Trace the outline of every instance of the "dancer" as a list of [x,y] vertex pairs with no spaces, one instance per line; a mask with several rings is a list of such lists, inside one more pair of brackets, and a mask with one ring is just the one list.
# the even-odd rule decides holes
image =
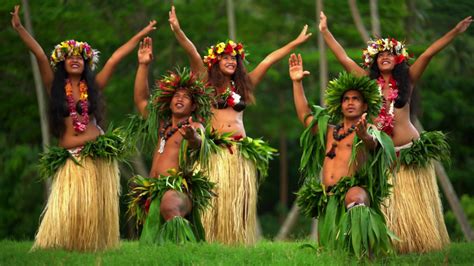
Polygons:
[[[387,182],[389,165],[395,158],[393,143],[387,135],[379,131],[367,121],[366,116],[376,115],[380,108],[382,101],[378,91],[377,84],[366,77],[356,77],[346,73],[341,73],[338,78],[330,82],[326,91],[325,100],[328,109],[317,106],[309,106],[305,96],[302,80],[310,72],[304,71],[301,55],[292,54],[289,60],[289,70],[293,85],[294,99],[298,117],[306,128],[300,139],[304,150],[300,166],[305,178],[305,183],[298,193],[297,203],[306,215],[319,219],[318,229],[321,246],[330,249],[342,249],[353,253],[359,257],[389,253],[392,249],[389,241],[391,237],[380,209],[382,200],[389,195],[389,186]],[[322,168],[321,177],[319,175]]]
[[[169,22],[177,40],[187,53],[193,71],[202,75],[214,87],[215,103],[212,110],[211,126],[219,133],[231,133],[237,139],[236,143],[239,148],[236,152],[230,152],[226,149],[222,149],[211,156],[210,165],[205,166],[209,171],[209,176],[212,181],[217,183],[216,192],[219,196],[213,199],[212,208],[205,212],[203,216],[203,223],[205,227],[207,240],[230,244],[238,243],[251,244],[256,243],[256,211],[257,189],[258,184],[256,170],[260,172],[260,179],[266,174],[266,168],[274,150],[266,145],[254,145],[254,139],[247,138],[243,122],[243,112],[247,104],[254,103],[253,89],[262,79],[269,68],[288,54],[295,48],[306,41],[312,35],[307,33],[306,25],[298,37],[286,45],[270,54],[251,72],[247,73],[243,64],[245,57],[245,51],[243,45],[230,40],[225,42],[220,42],[208,49],[208,54],[204,58],[204,66],[195,46],[186,36],[180,27],[174,6],[169,15]],[[253,148],[258,149],[254,152],[245,152],[240,149]],[[239,145],[247,142],[253,145]],[[254,160],[248,157],[254,155]],[[264,154],[258,155],[259,150]]]
[[79,251],[99,251],[117,247],[119,243],[119,196],[120,190],[118,166],[115,159],[124,154],[124,138],[114,132],[104,134],[99,125],[102,119],[101,93],[118,64],[136,45],[145,35],[154,30],[156,22],[152,21],[131,39],[114,52],[101,71],[94,78],[93,71],[98,61],[98,51],[92,48],[88,43],[71,40],[63,41],[54,48],[49,61],[42,48],[20,23],[19,6],[15,6],[11,20],[11,24],[25,44],[35,56],[41,73],[41,77],[49,96],[51,129],[54,135],[59,138],[59,147],[52,148],[42,156],[41,165],[44,173],[49,177],[53,176],[51,190],[32,249],[55,248]]
[[[159,142],[153,154],[153,161],[149,179],[139,176],[131,180],[132,189],[129,194],[132,199],[129,205],[129,210],[132,215],[138,215],[137,221],[144,224],[140,239],[140,243],[153,244],[160,244],[170,241],[176,243],[193,242],[204,240],[204,233],[200,219],[200,212],[210,204],[210,199],[213,195],[212,190],[214,184],[207,181],[201,172],[194,171],[194,161],[184,162],[179,160],[180,152],[186,153],[186,147],[195,150],[199,150],[202,141],[201,136],[204,132],[204,128],[201,123],[193,121],[192,116],[205,120],[210,116],[210,99],[209,90],[203,82],[197,79],[195,75],[186,69],[170,73],[157,82],[157,88],[150,97],[148,82],[148,72],[149,66],[153,59],[152,44],[152,39],[148,37],[140,45],[138,53],[138,67],[135,81],[134,96],[135,104],[141,116],[146,119],[152,134],[156,134],[156,129],[151,128],[157,120],[159,124]],[[185,140],[187,145],[183,146]]]
[[375,121],[378,128],[389,134],[400,153],[399,159],[400,163],[398,171],[392,181],[394,186],[392,195],[385,205],[388,206],[384,210],[389,227],[401,240],[394,243],[399,253],[416,252],[427,252],[441,249],[449,243],[449,239],[443,217],[442,208],[434,171],[433,160],[448,158],[448,146],[441,132],[426,132],[419,134],[410,120],[410,98],[416,83],[428,65],[432,57],[444,48],[457,36],[465,31],[473,20],[470,16],[459,22],[454,28],[427,48],[410,67],[408,63],[409,56],[404,44],[392,38],[372,40],[368,42],[368,47],[363,53],[365,70],[348,57],[341,45],[337,42],[328,29],[326,15],[321,11],[319,28],[326,43],[346,70],[360,76],[369,76],[379,84],[384,100],[382,108]]

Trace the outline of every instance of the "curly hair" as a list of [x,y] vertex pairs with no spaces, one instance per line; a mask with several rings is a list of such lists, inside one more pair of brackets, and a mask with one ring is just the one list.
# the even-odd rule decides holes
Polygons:
[[[392,75],[397,83],[398,89],[398,96],[394,104],[395,108],[400,108],[404,107],[409,100],[411,95],[411,85],[409,77],[409,66],[406,61],[402,61],[402,62],[396,65],[392,71]],[[370,70],[369,77],[372,79],[376,79],[381,76],[377,61],[379,55],[377,54],[374,59],[372,65],[370,66]]]
[[[57,63],[57,67],[54,73],[54,77],[49,98],[49,111],[50,129],[53,136],[60,138],[64,135],[65,129],[65,119],[69,114],[66,98],[65,85],[68,75],[65,69],[64,61]],[[86,82],[88,89],[88,101],[90,105],[89,111],[94,117],[99,125],[101,124],[103,119],[104,105],[101,92],[96,89],[95,78],[89,66],[89,62],[85,61],[84,70],[80,78]]]
[[[253,93],[253,89],[254,89],[242,60],[241,56],[238,53],[236,56],[237,66],[235,72],[231,78],[235,83],[237,93],[241,95],[244,101],[248,104],[255,103],[255,98]],[[218,63],[212,65],[212,67],[208,69],[208,81],[210,85],[216,88],[223,87],[225,79],[224,75],[220,69]]]

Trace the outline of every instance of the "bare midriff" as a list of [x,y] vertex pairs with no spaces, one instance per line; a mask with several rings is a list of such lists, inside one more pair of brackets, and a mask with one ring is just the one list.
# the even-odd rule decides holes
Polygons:
[[59,140],[59,146],[69,149],[79,147],[85,145],[89,141],[94,141],[101,133],[100,129],[97,126],[93,117],[90,117],[90,121],[87,126],[84,132],[76,132],[73,126],[72,122],[72,118],[70,117],[65,117],[64,121],[65,125],[65,131],[63,135]]
[[244,126],[243,121],[243,112],[238,112],[231,108],[232,107],[228,107],[224,109],[218,109],[214,108],[212,109],[213,115],[211,122],[214,129],[221,133],[228,132],[232,132],[234,136],[239,136],[245,137],[246,135]]
[[420,136],[414,125],[410,122],[410,107],[408,102],[404,107],[400,108],[394,108],[394,128],[392,138],[395,147],[404,145],[409,143],[419,138]]

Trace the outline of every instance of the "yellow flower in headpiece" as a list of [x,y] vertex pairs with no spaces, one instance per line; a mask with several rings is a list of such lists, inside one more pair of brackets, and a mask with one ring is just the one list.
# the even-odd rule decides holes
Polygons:
[[241,55],[240,56],[240,57],[243,61],[245,59],[245,55],[243,46],[241,43],[237,43],[231,40],[227,40],[226,42],[220,42],[214,46],[209,47],[207,56],[204,56],[203,60],[206,65],[210,68],[214,63],[218,62],[218,56],[223,54],[227,54],[233,56]]
[[224,51],[225,47],[225,43],[222,42],[216,45],[217,50],[217,54],[220,54]]

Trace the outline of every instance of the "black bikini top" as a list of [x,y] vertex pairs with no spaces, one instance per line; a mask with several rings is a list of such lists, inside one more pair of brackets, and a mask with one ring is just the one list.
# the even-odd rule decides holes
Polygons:
[[[216,99],[214,106],[217,109],[225,109],[230,106],[229,105],[226,99],[222,99],[221,97],[218,97],[218,99]],[[238,103],[231,106],[235,111],[239,112],[243,111],[246,107],[246,103],[242,100],[241,99]]]
[[[66,102],[64,105],[63,103],[63,117],[69,117],[70,115],[68,108],[68,106]],[[79,100],[78,102],[77,100],[76,105],[76,110],[79,115],[82,115],[83,113],[82,107]],[[89,101],[88,102],[88,111],[89,115],[92,114],[91,105]]]

